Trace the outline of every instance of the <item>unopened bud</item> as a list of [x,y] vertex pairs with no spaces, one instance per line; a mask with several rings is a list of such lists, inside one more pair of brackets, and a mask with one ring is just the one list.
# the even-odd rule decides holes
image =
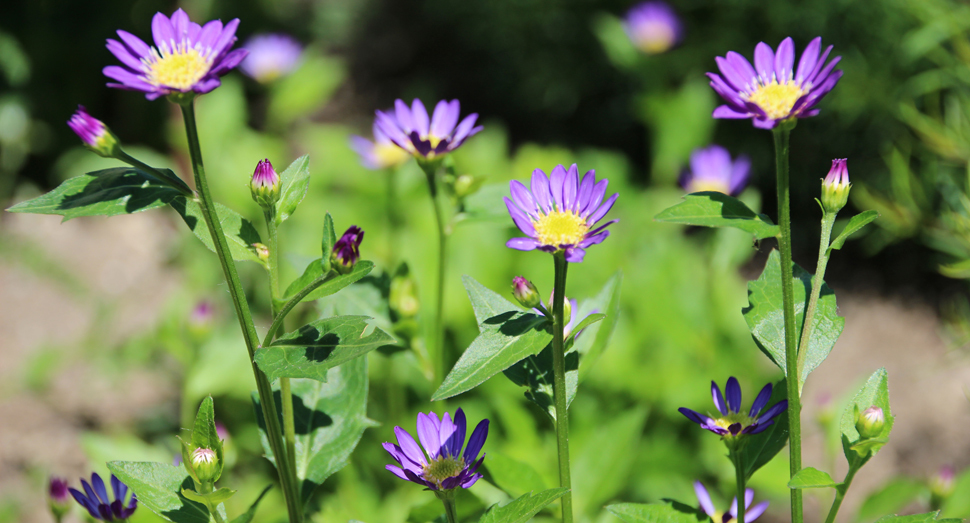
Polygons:
[[120,147],[117,139],[110,131],[104,123],[88,114],[83,106],[79,105],[77,110],[68,122],[68,126],[76,133],[86,147],[97,154],[103,157],[114,158],[120,151]]
[[858,415],[856,422],[856,428],[862,439],[874,438],[880,435],[885,423],[885,416],[883,410],[876,406],[871,406]]
[[931,498],[930,500],[931,510],[939,510],[946,501],[953,494],[954,488],[955,470],[949,466],[944,466],[939,471],[937,475],[930,481],[930,492]]
[[[572,308],[570,300],[566,296],[564,299],[564,310],[563,317],[565,322],[568,323],[572,313]],[[550,314],[554,314],[554,305],[555,299],[554,292],[550,294],[550,298],[547,307]]]
[[822,183],[822,189],[821,202],[826,213],[836,213],[846,205],[851,187],[847,170],[847,159],[833,159],[830,171]]
[[269,208],[273,207],[280,197],[281,188],[280,177],[273,168],[272,164],[267,158],[258,163],[251,179],[250,186],[252,198],[263,208]]
[[364,236],[364,231],[353,224],[337,241],[333,249],[331,256],[331,265],[334,270],[341,274],[347,274],[351,271],[360,258],[359,247]]
[[454,183],[454,193],[459,198],[464,198],[477,192],[484,182],[484,178],[475,176],[468,174],[463,174],[458,176]]
[[264,244],[260,243],[254,243],[252,245],[258,258],[264,262],[268,261],[270,256],[270,252],[269,247]]
[[56,520],[60,521],[61,517],[68,511],[70,497],[68,489],[68,484],[65,479],[57,477],[51,477],[49,481],[49,488],[48,492],[50,509],[55,516]]
[[415,281],[409,274],[394,277],[391,282],[389,296],[389,305],[398,315],[404,318],[411,318],[417,315],[420,308],[420,304],[417,294],[417,286]]
[[536,287],[532,282],[521,276],[517,276],[513,278],[512,287],[512,293],[516,300],[524,307],[530,309],[537,307],[542,302]]
[[217,481],[221,475],[221,464],[215,450],[203,447],[199,447],[194,450],[191,457],[193,467],[200,482],[204,483]]

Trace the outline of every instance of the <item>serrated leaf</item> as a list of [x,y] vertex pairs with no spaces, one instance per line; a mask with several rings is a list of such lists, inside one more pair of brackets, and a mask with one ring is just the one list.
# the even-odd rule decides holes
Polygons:
[[216,429],[214,413],[214,404],[211,396],[207,396],[201,403],[196,416],[192,433],[192,442],[195,447],[201,447],[215,450],[222,445]]
[[[843,412],[840,425],[844,453],[849,463],[856,463],[859,468],[868,461],[888,439],[895,419],[890,410],[888,382],[888,374],[883,367],[872,374]],[[855,426],[857,412],[861,412],[872,406],[876,406],[882,409],[885,417],[885,421],[882,431],[870,439],[877,440],[875,445],[867,446],[859,446],[860,442],[864,444],[867,440],[860,441],[860,436]]]
[[210,523],[210,513],[203,504],[187,499],[180,493],[183,488],[194,489],[194,483],[183,467],[177,467],[169,464],[149,462],[133,462],[114,461],[107,463],[107,468],[136,494],[139,505],[145,506],[164,519],[177,523]]
[[822,488],[830,487],[833,488],[839,484],[826,472],[810,467],[808,467],[801,470],[794,475],[788,483],[788,488],[793,489]]
[[866,225],[879,217],[879,213],[875,210],[868,210],[852,217],[837,237],[831,242],[826,255],[830,255],[832,250],[836,250],[840,249],[851,235],[860,230]]
[[207,500],[213,504],[219,504],[231,498],[237,491],[226,488],[221,488],[211,493],[206,495],[195,492],[195,491],[183,488],[180,493],[188,499],[204,504]]
[[490,481],[511,496],[515,497],[539,489],[544,489],[545,485],[540,474],[530,465],[494,451],[490,451],[484,464],[488,472]]
[[553,488],[536,493],[532,492],[524,494],[503,506],[494,505],[487,510],[478,523],[525,523],[547,505],[563,496],[569,490],[565,488]]
[[265,495],[272,487],[272,485],[267,485],[247,511],[233,519],[230,523],[249,523],[253,520],[258,505]]
[[605,506],[606,510],[627,523],[696,523],[700,521],[709,521],[709,517],[698,511],[690,512],[686,506],[675,507],[670,505],[622,503]]
[[[367,358],[357,358],[329,370],[326,383],[317,380],[295,379],[291,381],[296,432],[296,471],[301,484],[301,498],[305,504],[318,486],[334,473],[346,466],[349,457],[359,442],[364,430],[375,423],[365,416],[368,390]],[[258,397],[254,394],[253,398],[264,452],[269,460],[276,463],[265,432],[265,425]],[[282,413],[279,390],[275,389],[274,396],[278,406],[277,411]]]
[[717,192],[699,192],[684,196],[684,201],[659,213],[654,219],[657,221],[709,227],[732,227],[751,233],[758,239],[774,237],[779,234],[779,227],[772,222],[766,215],[756,213],[739,200],[725,194]]
[[394,338],[379,329],[370,327],[367,322],[370,318],[363,316],[339,316],[313,322],[283,336],[274,341],[271,345],[258,349],[255,356],[256,363],[271,381],[281,377],[294,378],[307,378],[324,381],[330,369],[360,356],[383,345],[394,343]]
[[[82,216],[113,216],[138,212],[161,207],[171,202],[182,194],[178,190],[157,180],[143,172],[132,167],[118,167],[88,173],[84,175],[68,179],[52,191],[27,201],[21,202],[7,209],[7,212],[62,215],[65,221]],[[175,174],[167,170],[172,176],[178,178]]]
[[[758,346],[782,371],[786,371],[785,329],[784,325],[780,254],[773,249],[760,277],[748,284],[749,305],[742,310],[746,322]],[[843,329],[846,320],[838,315],[835,295],[831,289],[823,283],[813,321],[814,326],[799,381],[799,391],[808,376],[830,353]],[[800,340],[805,310],[811,291],[813,276],[793,262],[794,300],[796,335],[796,343]]]
[[[251,261],[262,264],[263,263],[257,256],[253,247],[253,243],[262,243],[258,232],[251,222],[226,206],[216,203],[215,208],[232,257],[235,261]],[[211,251],[215,252],[214,246],[210,232],[207,226],[198,201],[179,196],[173,199],[170,203],[196,237]]]
[[577,317],[582,317],[595,311],[606,315],[603,321],[589,327],[575,341],[573,346],[575,351],[581,355],[578,372],[578,381],[580,382],[584,380],[595,363],[608,346],[619,317],[620,291],[623,276],[621,271],[617,271],[607,282],[598,294],[591,299],[580,302]]
[[[313,301],[333,294],[363,278],[373,270],[374,266],[373,262],[361,259],[348,274],[342,274],[331,273],[329,279],[306,296],[302,301]],[[313,260],[306,268],[303,274],[288,286],[280,303],[280,305],[290,300],[311,283],[320,277],[323,273],[322,260]]]
[[[787,411],[774,418],[774,423],[762,432],[752,435],[748,435],[745,450],[745,473],[746,481],[750,479],[755,472],[768,463],[787,445],[789,437],[789,424]],[[782,379],[773,386],[772,394],[766,407],[767,408],[787,398],[787,379]]]
[[276,221],[279,225],[290,217],[307,194],[310,180],[308,155],[304,155],[292,162],[280,175],[281,190],[280,197],[276,204]]

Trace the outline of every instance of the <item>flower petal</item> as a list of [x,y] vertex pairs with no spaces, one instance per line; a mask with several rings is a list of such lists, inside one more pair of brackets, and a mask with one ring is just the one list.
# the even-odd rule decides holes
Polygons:
[[133,54],[139,58],[147,58],[151,53],[151,49],[145,42],[136,36],[128,32],[121,30],[116,31],[116,33],[123,42],[133,53]]
[[458,408],[456,411],[454,419],[455,428],[451,450],[451,455],[456,457],[460,455],[464,442],[467,424],[465,415],[462,409]]
[[168,17],[158,11],[153,17],[152,22],[152,31],[154,41],[159,50],[163,50],[167,53],[172,51],[175,43],[175,34],[174,29]]
[[708,492],[701,482],[697,481],[693,483],[695,494],[701,507],[707,515],[713,518],[715,515],[715,510],[712,501]]
[[802,85],[806,78],[814,69],[818,59],[821,46],[821,37],[815,37],[804,49],[796,71],[795,80],[797,84]]
[[484,419],[477,425],[470,437],[466,448],[463,455],[465,462],[470,463],[476,460],[481,449],[487,437],[489,423],[489,419]]
[[727,119],[746,119],[751,117],[752,115],[748,113],[740,112],[727,105],[720,105],[712,113],[712,118]]
[[116,40],[112,39],[107,39],[106,48],[127,67],[135,71],[141,71],[142,65],[140,58],[132,55],[128,47]]
[[409,480],[408,476],[405,473],[402,469],[398,467],[393,465],[387,464],[384,468],[389,471],[396,476],[404,480]]
[[563,187],[567,173],[565,168],[561,165],[557,165],[552,170],[549,177],[550,190],[556,206],[556,210],[560,211],[564,210],[563,201]]
[[682,407],[677,410],[691,421],[700,425],[705,424],[710,418],[699,413],[689,408]]
[[770,46],[763,42],[759,42],[756,46],[754,53],[754,60],[755,70],[763,83],[768,83],[774,78],[775,66],[775,56]]
[[614,204],[618,197],[618,193],[615,193],[610,197],[594,212],[587,218],[587,224],[591,226],[595,224],[608,213]]
[[786,37],[779,45],[775,57],[775,72],[779,83],[785,83],[792,79],[793,75],[794,53],[794,43],[791,37]]
[[411,435],[406,431],[397,425],[394,430],[394,431],[400,447],[407,457],[416,463],[423,466],[427,465],[427,461],[423,452]]
[[590,170],[584,175],[580,184],[576,205],[576,212],[581,214],[588,205],[592,194],[595,183],[595,170]]
[[524,251],[530,251],[535,249],[540,246],[535,239],[531,238],[512,238],[506,242],[506,246],[513,249]]
[[756,398],[753,403],[750,411],[749,412],[749,417],[753,418],[757,418],[762,408],[766,405],[770,398],[772,391],[772,384],[769,383],[765,385]]
[[539,205],[544,213],[549,214],[553,209],[553,201],[549,179],[541,169],[535,169],[532,174],[531,183],[531,191],[536,201]]
[[728,379],[725,390],[725,394],[729,411],[736,413],[740,412],[742,397],[742,392],[738,380],[733,376]]
[[565,210],[575,211],[576,202],[579,190],[579,185],[578,168],[576,164],[572,164],[567,171],[563,186],[563,205]]
[[440,138],[449,136],[454,130],[459,118],[460,112],[460,106],[458,100],[453,100],[450,102],[443,100],[436,105],[432,118],[430,128],[430,134]]
[[123,502],[127,493],[128,489],[126,485],[121,482],[113,473],[110,480],[115,499]]
[[749,178],[751,162],[749,157],[745,155],[739,155],[736,159],[732,166],[729,185],[730,189],[730,195],[737,196],[747,184]]
[[771,419],[787,409],[788,405],[788,400],[782,400],[771,407],[759,416],[759,421],[763,422]]
[[510,191],[513,201],[518,207],[531,216],[537,215],[538,207],[534,198],[527,188],[520,182],[516,180],[510,181]]
[[429,459],[433,460],[439,457],[440,453],[441,445],[438,435],[437,426],[427,414],[423,413],[418,413],[417,418],[417,432],[420,443],[428,455]]
[[411,111],[414,127],[413,131],[417,131],[422,138],[427,137],[429,132],[429,119],[427,111],[421,100],[415,98],[412,103]]
[[528,216],[524,213],[515,205],[511,199],[504,197],[503,200],[505,203],[509,213],[517,227],[526,235],[531,237],[535,237],[536,233],[531,221]]
[[564,257],[567,262],[574,263],[581,263],[583,260],[586,252],[583,248],[576,246],[569,246],[564,249]]
[[400,98],[395,101],[395,115],[398,125],[405,134],[409,134],[414,128],[413,120],[410,108]]
[[103,504],[110,504],[110,499],[108,496],[105,484],[102,479],[98,474],[94,473],[91,478],[92,478],[92,486],[95,492],[98,496]]
[[713,400],[715,406],[721,414],[725,416],[728,415],[729,411],[722,395],[721,391],[717,385],[713,380],[711,383],[711,389]]
[[755,505],[751,508],[746,511],[745,519],[746,523],[751,523],[763,514],[766,510],[769,505],[769,501],[764,501]]
[[608,185],[608,180],[604,178],[594,185],[590,199],[586,207],[580,211],[579,215],[585,219],[599,207],[605,195]]

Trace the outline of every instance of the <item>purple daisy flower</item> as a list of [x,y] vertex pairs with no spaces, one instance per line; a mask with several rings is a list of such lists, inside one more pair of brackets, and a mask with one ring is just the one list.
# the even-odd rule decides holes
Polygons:
[[301,44],[289,35],[278,33],[262,34],[251,36],[240,48],[247,50],[248,54],[240,64],[241,71],[248,76],[261,83],[268,83],[291,73],[299,64],[303,51]]
[[376,111],[377,118],[375,124],[393,143],[415,156],[430,160],[454,150],[461,146],[466,139],[482,130],[483,126],[475,126],[478,115],[474,113],[467,116],[459,123],[460,105],[458,100],[447,101],[443,100],[438,102],[430,119],[424,105],[420,100],[414,99],[410,108],[399,98],[395,103],[394,112]]
[[725,57],[715,57],[721,74],[706,73],[711,80],[710,86],[728,103],[715,109],[714,118],[741,119],[751,118],[755,128],[773,129],[779,121],[815,116],[819,111],[815,106],[837,83],[843,74],[841,70],[832,71],[842,57],[836,57],[826,64],[826,60],[833,46],[827,47],[820,57],[821,37],[817,37],[808,44],[799,61],[797,71],[793,71],[795,53],[793,40],[789,37],[782,41],[775,52],[764,42],[757,44],[754,55],[754,66],[737,52],[729,51]]
[[375,170],[399,166],[410,158],[408,151],[404,150],[387,137],[375,120],[373,127],[374,142],[363,137],[355,135],[350,137],[350,146],[359,155],[362,166]]
[[60,505],[67,503],[69,493],[67,480],[56,476],[49,479],[49,485],[48,494],[51,502]]
[[360,258],[360,253],[359,248],[364,236],[364,231],[355,225],[351,225],[347,230],[335,243],[331,256],[331,262],[334,269],[343,274],[349,273]]
[[124,501],[128,491],[128,487],[112,474],[111,479],[111,484],[115,500],[110,502],[104,482],[96,472],[91,475],[91,485],[82,479],[81,481],[84,493],[73,488],[69,489],[71,494],[78,503],[88,510],[91,516],[96,519],[105,521],[126,520],[131,516],[137,507],[137,499],[133,493],[126,507]]
[[[716,511],[709,494],[705,487],[699,481],[695,481],[693,485],[699,503],[704,512],[709,516],[714,523],[728,523],[737,518],[738,510],[738,501],[735,496],[729,511],[725,513]],[[745,489],[745,522],[748,523],[752,522],[763,514],[769,505],[768,501],[761,502],[752,507],[751,506],[755,492],[751,489]]]
[[156,13],[152,21],[152,30],[155,47],[151,47],[139,38],[123,30],[116,31],[121,41],[107,39],[107,48],[122,62],[123,66],[106,66],[102,73],[118,83],[107,83],[108,87],[144,92],[149,100],[175,93],[208,93],[222,84],[218,78],[237,66],[248,53],[245,49],[230,50],[236,39],[235,33],[240,20],[234,19],[224,26],[220,20],[211,21],[202,26],[191,21],[183,9],[177,9],[170,19],[161,13]]
[[639,50],[647,54],[658,54],[668,51],[680,42],[683,36],[682,24],[673,9],[663,1],[648,1],[636,5],[627,12],[623,24],[629,38]]
[[618,197],[615,193],[603,202],[609,180],[603,179],[596,183],[594,170],[587,171],[580,182],[577,166],[573,164],[568,170],[558,164],[548,176],[539,168],[532,173],[531,192],[520,181],[511,181],[510,186],[511,198],[504,198],[508,210],[516,226],[529,237],[512,239],[505,243],[507,247],[525,251],[537,249],[551,253],[565,251],[565,260],[576,263],[583,261],[586,247],[603,242],[610,234],[606,227],[620,220],[615,219],[593,228],[609,211]]
[[708,191],[716,191],[736,197],[747,185],[750,175],[750,159],[745,155],[740,155],[732,162],[729,152],[724,148],[718,145],[711,145],[705,148],[699,148],[692,152],[690,160],[690,169],[684,171],[679,179],[679,183],[684,190],[689,193]]
[[393,428],[399,444],[383,443],[384,448],[400,466],[386,465],[386,469],[402,479],[422,485],[432,490],[449,490],[460,487],[469,488],[483,475],[476,472],[484,459],[484,454],[479,460],[478,455],[487,437],[489,419],[479,422],[470,437],[465,452],[461,452],[465,437],[466,418],[460,407],[455,413],[454,422],[446,412],[440,420],[435,413],[418,413],[417,418],[417,432],[421,445],[419,446],[408,432],[398,426]]
[[772,387],[770,383],[763,388],[754,401],[750,410],[747,414],[741,413],[741,404],[742,394],[737,378],[729,377],[725,389],[727,401],[716,384],[712,380],[711,389],[714,402],[721,416],[717,418],[703,415],[687,408],[679,408],[678,411],[690,420],[698,424],[705,429],[725,437],[733,437],[745,434],[758,434],[774,423],[774,417],[786,410],[788,403],[787,399],[780,401],[762,413],[771,396]]

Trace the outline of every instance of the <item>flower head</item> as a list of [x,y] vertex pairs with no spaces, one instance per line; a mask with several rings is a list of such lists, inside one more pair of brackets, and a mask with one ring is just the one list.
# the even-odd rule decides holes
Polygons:
[[614,219],[594,228],[612,207],[619,194],[615,194],[603,201],[608,183],[605,178],[596,183],[594,170],[588,171],[580,181],[577,167],[574,163],[568,170],[561,165],[556,166],[548,177],[542,170],[536,169],[532,174],[531,191],[518,181],[510,182],[511,198],[503,198],[515,225],[529,237],[512,239],[505,243],[507,247],[525,251],[537,249],[551,253],[563,251],[568,262],[582,262],[587,247],[603,242],[610,234],[605,228],[619,220]]
[[334,246],[331,256],[332,267],[338,272],[345,275],[351,271],[360,258],[360,253],[359,248],[364,236],[364,231],[355,225],[352,225],[337,241]]
[[203,447],[196,447],[192,453],[191,457],[193,469],[200,482],[213,482],[218,480],[221,475],[223,467],[216,450]]
[[48,494],[52,503],[59,504],[63,504],[67,502],[69,493],[67,480],[59,477],[51,477],[49,480],[49,485]]
[[747,184],[750,177],[750,159],[744,155],[740,155],[732,162],[729,152],[724,148],[718,145],[711,145],[705,148],[697,149],[691,154],[690,163],[690,169],[684,171],[679,180],[681,187],[689,193],[708,191],[714,191],[733,196],[740,194]]
[[832,47],[827,47],[820,57],[821,37],[814,38],[804,50],[796,71],[793,71],[795,53],[793,40],[789,37],[782,41],[775,52],[764,42],[757,44],[754,55],[754,66],[737,52],[729,51],[725,58],[717,57],[716,61],[721,74],[706,73],[711,80],[710,86],[728,103],[715,109],[714,118],[743,119],[751,118],[755,128],[772,129],[782,120],[815,116],[820,111],[814,107],[837,83],[843,74],[841,70],[832,71],[842,57],[836,57],[825,64]]
[[678,408],[679,412],[692,421],[699,424],[703,428],[726,438],[731,438],[746,434],[755,434],[761,432],[774,423],[773,419],[787,408],[788,400],[783,400],[762,412],[771,397],[772,387],[770,383],[763,388],[754,401],[750,410],[747,414],[741,412],[741,389],[736,378],[730,377],[727,382],[725,390],[726,394],[726,401],[716,383],[712,381],[711,388],[714,403],[720,414],[717,418],[703,415],[687,408]]
[[375,121],[373,128],[374,141],[372,142],[366,138],[354,135],[350,139],[351,148],[359,155],[362,165],[367,168],[375,170],[399,166],[410,158],[409,152],[392,142]]
[[627,12],[623,25],[630,39],[639,50],[647,54],[659,54],[669,50],[679,43],[683,36],[682,24],[673,9],[663,1],[647,1],[635,5]]
[[263,84],[269,83],[290,73],[298,66],[303,52],[302,46],[293,38],[286,34],[275,33],[271,34],[261,34],[250,37],[241,47],[249,52],[240,64],[240,70],[246,75]]
[[[699,503],[704,512],[709,516],[714,523],[728,523],[737,518],[738,512],[738,501],[735,496],[729,511],[725,513],[716,511],[709,494],[705,487],[699,481],[695,481],[693,485]],[[750,506],[753,500],[754,492],[752,489],[745,489],[745,522],[752,522],[763,514],[769,505],[769,501],[764,501],[757,504],[753,507]]]
[[152,30],[155,46],[151,47],[139,38],[123,30],[116,31],[121,40],[107,39],[107,48],[122,62],[122,66],[107,66],[102,72],[117,83],[107,83],[108,87],[144,92],[149,100],[172,94],[185,93],[206,94],[221,85],[219,78],[237,66],[248,53],[245,49],[231,50],[239,20],[234,19],[224,26],[220,20],[211,21],[202,26],[191,21],[183,9],[177,9],[170,19],[161,13],[156,13],[152,21]]
[[414,99],[410,108],[399,98],[395,103],[395,111],[376,111],[377,118],[375,124],[394,144],[420,159],[432,160],[456,149],[462,145],[466,139],[482,130],[483,126],[475,126],[478,115],[474,113],[467,116],[459,123],[460,105],[458,100],[447,101],[443,100],[438,102],[430,119],[423,103],[419,99]]
[[877,406],[871,406],[862,412],[858,413],[855,425],[857,430],[862,438],[873,438],[879,436],[885,424],[885,415],[882,409]]
[[281,191],[281,180],[268,159],[265,159],[258,162],[253,174],[249,185],[251,190],[251,196],[259,205],[265,208],[273,207],[280,197]]
[[435,491],[470,487],[483,475],[475,473],[485,458],[483,454],[479,460],[478,455],[487,437],[489,420],[483,420],[474,428],[463,454],[466,425],[465,415],[460,407],[455,413],[454,421],[446,412],[440,420],[435,413],[419,413],[417,417],[417,432],[421,445],[417,443],[409,433],[400,427],[393,428],[399,444],[383,443],[383,447],[400,466],[386,465],[386,469],[402,479],[416,483]]
[[851,187],[847,170],[847,159],[833,159],[831,169],[822,184],[821,202],[826,212],[836,213],[846,205]]
[[128,487],[112,474],[110,480],[115,500],[110,502],[105,484],[97,473],[93,473],[91,477],[91,484],[82,479],[83,493],[71,487],[69,491],[76,501],[85,508],[94,519],[106,521],[125,520],[131,516],[137,507],[137,499],[133,493],[126,506],[124,501],[128,491]]
[[88,114],[84,106],[79,105],[77,110],[68,122],[68,126],[74,131],[88,149],[104,157],[114,157],[118,151],[119,147],[117,138],[113,135],[104,123]]

